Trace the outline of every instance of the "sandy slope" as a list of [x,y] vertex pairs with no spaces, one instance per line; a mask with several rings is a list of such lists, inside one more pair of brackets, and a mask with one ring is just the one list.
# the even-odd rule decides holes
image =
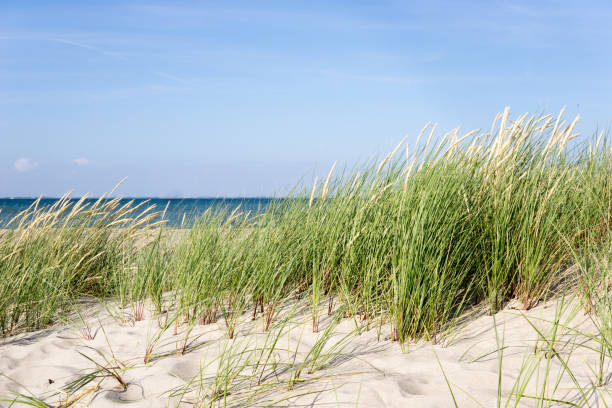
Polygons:
[[[165,318],[149,318],[135,323],[130,317],[130,310],[109,309],[98,306],[90,308],[89,324],[94,338],[86,341],[80,333],[82,325],[75,324],[7,338],[0,342],[0,394],[13,399],[13,391],[44,398],[54,407],[66,400],[61,388],[76,378],[95,371],[96,365],[87,356],[102,366],[115,367],[128,386],[124,392],[114,378],[96,379],[78,390],[68,399],[78,406],[106,407],[115,406],[119,400],[132,401],[128,406],[141,407],[193,406],[199,396],[224,387],[213,384],[216,373],[233,366],[219,363],[221,350],[233,350],[234,367],[238,361],[263,361],[261,348],[274,337],[261,332],[261,318],[254,321],[245,315],[234,342],[227,341],[223,320],[211,325],[193,327],[191,331],[183,324],[175,335],[172,323],[162,334],[159,327]],[[216,401],[214,406],[234,403],[238,407],[248,395],[256,395],[260,402],[273,403],[277,406],[446,407],[455,406],[441,367],[443,367],[459,407],[496,406],[498,390],[498,356],[493,316],[482,315],[471,318],[442,343],[434,346],[427,342],[408,345],[403,352],[399,345],[388,340],[389,326],[382,326],[380,342],[376,328],[344,338],[356,328],[353,319],[342,319],[327,344],[328,348],[345,338],[341,352],[332,355],[325,365],[310,375],[305,367],[300,377],[302,381],[289,388],[287,381],[321,334],[312,334],[307,310],[296,310],[296,303],[277,318],[278,325],[293,310],[289,323],[282,330],[263,375],[248,377],[254,366],[247,366],[233,378],[235,387],[227,398]],[[501,394],[503,407],[515,383],[527,383],[524,394],[534,396],[542,393],[548,353],[544,341],[536,342],[538,335],[527,319],[548,336],[555,316],[556,302],[549,302],[526,312],[508,309],[495,315],[499,340],[504,345]],[[598,347],[583,334],[597,332],[593,322],[580,311],[573,313],[575,301],[560,321],[572,329],[558,329],[561,335],[554,349],[568,365],[584,392],[590,406],[612,406],[612,387],[592,387],[600,366]],[[547,396],[570,401],[579,406],[587,406],[559,358],[551,357]],[[161,337],[154,347],[152,360],[145,366],[143,359],[147,345],[160,332]],[[611,367],[606,359],[603,370],[608,382],[612,376]],[[523,398],[517,406],[537,406],[535,400]],[[321,323],[321,330],[331,323],[329,317]],[[187,347],[182,356],[177,352],[185,343]],[[523,380],[516,378],[524,365]],[[1,401],[0,406],[9,407],[9,403]]]

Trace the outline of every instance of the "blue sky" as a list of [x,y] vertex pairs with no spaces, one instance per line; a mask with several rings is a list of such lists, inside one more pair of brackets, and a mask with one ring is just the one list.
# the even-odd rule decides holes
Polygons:
[[487,127],[496,112],[508,105],[515,114],[530,111],[556,112],[566,104],[569,117],[579,112],[583,118],[578,129],[587,134],[610,125],[612,106],[612,7],[608,2],[542,1],[258,1],[178,2],[8,1],[0,2],[0,196],[57,196],[70,189],[99,195],[127,175],[119,193],[132,196],[263,196],[282,191],[300,179],[326,173],[333,160],[349,165],[383,154],[406,134],[415,135],[428,120],[438,122],[440,129]]

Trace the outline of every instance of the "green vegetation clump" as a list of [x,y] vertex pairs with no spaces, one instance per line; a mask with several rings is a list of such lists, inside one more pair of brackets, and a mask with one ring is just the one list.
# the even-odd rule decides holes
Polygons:
[[[206,324],[223,318],[230,338],[235,334],[239,316],[252,309],[254,318],[260,313],[264,329],[270,327],[281,304],[286,298],[308,296],[312,305],[312,329],[317,332],[323,302],[327,301],[329,311],[338,307],[344,315],[381,328],[383,322],[391,323],[393,339],[401,342],[422,337],[435,341],[468,307],[485,302],[493,314],[515,297],[525,309],[532,307],[580,261],[591,262],[583,251],[608,245],[612,236],[612,149],[601,135],[594,140],[573,141],[575,123],[548,115],[523,115],[511,121],[507,110],[497,116],[489,132],[473,131],[460,138],[458,128],[436,140],[435,127],[425,126],[414,149],[403,149],[403,143],[381,161],[342,172],[332,169],[324,182],[297,189],[290,196],[274,201],[262,215],[208,211],[176,243],[166,237],[172,234],[151,221],[160,217],[149,208],[118,207],[117,201],[103,201],[86,207],[62,201],[44,212],[34,207],[17,217],[0,238],[0,332],[5,335],[17,330],[40,327],[69,312],[75,301],[84,296],[118,298],[123,305],[131,305],[139,317],[146,301],[152,301],[158,314],[173,306],[185,320]],[[591,291],[609,277],[609,270],[591,274],[586,266],[575,273],[579,287]]]

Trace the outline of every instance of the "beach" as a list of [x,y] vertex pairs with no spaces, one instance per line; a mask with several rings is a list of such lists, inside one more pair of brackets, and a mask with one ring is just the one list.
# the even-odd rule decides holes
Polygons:
[[0,11],[0,408],[222,408],[277,407],[320,408],[612,408],[612,192],[611,81],[612,3],[604,1],[367,1],[35,1],[1,0]]
[[432,144],[435,127],[425,126],[421,133],[428,141],[403,153],[405,139],[383,159],[348,175],[333,164],[326,177],[296,191],[292,196],[268,201],[264,212],[256,215],[239,207],[204,211],[185,229],[166,221],[166,212],[145,200],[136,203],[119,198],[73,199],[66,195],[43,206],[38,199],[0,228],[0,387],[3,407],[113,406],[122,401],[135,406],[242,406],[597,407],[610,405],[612,346],[612,288],[610,284],[612,240],[612,149],[600,139],[566,150],[578,118],[570,122],[547,115],[524,115],[510,123],[508,109],[496,116],[490,133],[458,135],[458,129]]

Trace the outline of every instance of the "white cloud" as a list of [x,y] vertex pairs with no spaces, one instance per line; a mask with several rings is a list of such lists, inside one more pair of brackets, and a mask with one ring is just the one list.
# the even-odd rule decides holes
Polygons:
[[39,164],[38,162],[35,162],[28,158],[20,158],[14,161],[14,168],[19,172],[27,172],[33,170],[37,168]]
[[85,166],[89,164],[89,160],[86,158],[76,158],[72,160],[72,162],[80,166]]

